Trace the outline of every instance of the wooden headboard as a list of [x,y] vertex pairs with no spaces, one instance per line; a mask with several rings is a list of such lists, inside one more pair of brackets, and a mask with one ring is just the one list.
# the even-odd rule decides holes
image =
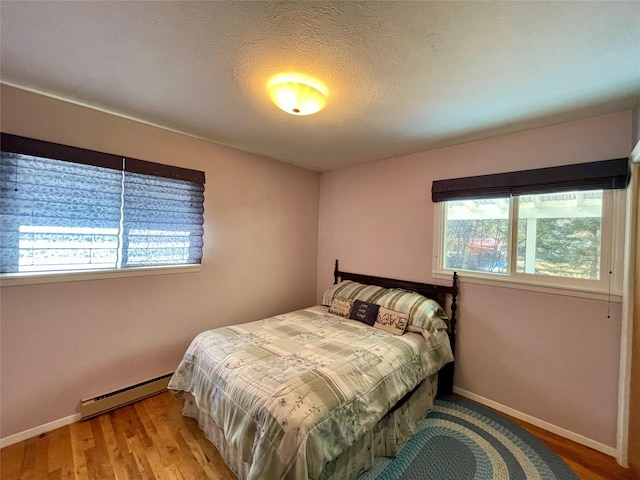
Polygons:
[[[408,290],[418,293],[434,300],[448,312],[449,318],[447,322],[448,328],[448,332],[451,348],[455,356],[455,343],[457,319],[456,313],[457,311],[458,279],[457,272],[453,272],[452,286],[447,286],[395,279],[340,271],[338,264],[338,260],[336,260],[334,270],[334,284],[344,280],[349,280],[369,285],[376,285],[387,288],[394,288]],[[449,363],[439,372],[439,393],[451,393],[453,385],[453,363]]]

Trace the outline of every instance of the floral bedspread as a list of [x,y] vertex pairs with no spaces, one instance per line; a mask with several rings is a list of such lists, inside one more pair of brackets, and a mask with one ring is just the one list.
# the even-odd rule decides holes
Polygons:
[[326,307],[317,306],[245,324],[219,328],[201,333],[193,340],[170,383],[168,388],[192,392],[199,409],[206,411],[224,432],[226,439],[251,466],[247,479],[316,479],[326,463],[336,457],[382,418],[392,406],[427,377],[453,359],[446,332],[438,332],[427,341],[421,335],[412,333],[396,336],[361,323],[327,313]]

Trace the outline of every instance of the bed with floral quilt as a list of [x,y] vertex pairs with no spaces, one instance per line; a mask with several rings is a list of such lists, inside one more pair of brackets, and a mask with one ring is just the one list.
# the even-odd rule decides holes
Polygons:
[[200,333],[191,343],[169,384],[170,389],[185,393],[184,414],[197,419],[200,426],[238,478],[251,480],[352,479],[370,467],[377,456],[393,456],[416,430],[416,422],[431,410],[437,387],[437,372],[454,360],[451,343],[457,286],[450,287],[434,286],[439,295],[449,294],[453,300],[453,314],[446,315],[440,303],[410,289],[407,282],[389,284],[390,279],[354,275],[339,271],[336,263],[336,284],[326,292],[320,305],[244,324],[218,328]]

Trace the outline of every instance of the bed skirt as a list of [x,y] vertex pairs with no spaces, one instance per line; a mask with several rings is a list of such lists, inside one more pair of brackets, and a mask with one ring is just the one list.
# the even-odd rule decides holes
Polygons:
[[[434,397],[437,391],[437,373],[423,381],[406,401],[393,409],[377,423],[373,429],[365,434],[339,456],[326,464],[318,480],[355,480],[359,475],[373,466],[375,458],[383,456],[394,457],[399,449],[417,430],[417,422],[432,410]],[[207,412],[199,410],[192,394],[185,392],[183,415],[195,419],[207,438],[218,450],[225,462],[240,480],[246,479],[250,468],[250,460],[241,458],[236,449],[227,443],[223,431],[213,420]]]

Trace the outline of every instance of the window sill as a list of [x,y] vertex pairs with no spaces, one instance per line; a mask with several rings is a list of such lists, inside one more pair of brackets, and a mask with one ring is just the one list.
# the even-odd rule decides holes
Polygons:
[[[528,281],[520,278],[491,276],[473,272],[463,271],[459,271],[458,276],[460,280],[466,283],[477,284],[497,287],[531,291],[550,294],[592,299],[621,303],[623,298],[621,293],[612,291],[611,293],[595,288],[592,289],[581,287],[565,285],[554,285],[547,283]],[[454,270],[433,270],[434,278],[451,277]]]
[[141,267],[122,269],[116,269],[66,272],[39,273],[35,274],[28,273],[10,274],[0,274],[0,287],[8,287],[25,285],[59,283],[95,280],[100,280],[117,278],[189,273],[194,273],[199,272],[201,264],[195,265],[184,265],[153,267]]

